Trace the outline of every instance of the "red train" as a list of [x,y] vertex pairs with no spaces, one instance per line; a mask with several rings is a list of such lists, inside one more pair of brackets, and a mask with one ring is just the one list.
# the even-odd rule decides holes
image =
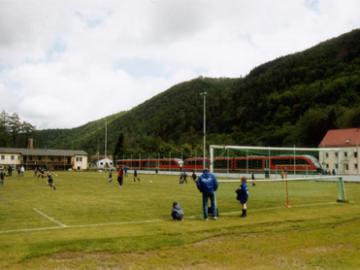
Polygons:
[[[237,157],[218,157],[214,158],[213,165],[214,170],[220,172],[227,172],[225,171],[234,172],[264,172],[265,170],[278,171],[284,171],[311,172],[321,172],[321,166],[318,160],[314,157],[310,155],[299,155],[295,156],[287,155],[281,156],[259,156]],[[189,158],[184,161],[183,169],[188,170],[201,170],[203,167],[203,158]],[[209,160],[206,158],[206,167],[209,168]]]
[[181,159],[173,158],[169,159],[123,159],[117,160],[117,165],[120,166],[126,166],[130,169],[147,170],[180,170],[182,166],[183,162]]
[[[214,158],[213,166],[215,171],[222,172],[263,172],[267,170],[276,171],[281,171],[286,170],[290,172],[294,170],[298,172],[321,172],[321,166],[318,160],[314,157],[310,155],[299,155],[295,156],[287,155],[281,156],[259,156],[237,157],[218,157]],[[175,158],[169,159],[121,159],[117,161],[117,165],[122,166],[126,166],[130,169],[149,170],[172,170],[174,171],[183,169],[187,171],[201,171],[203,168],[203,157],[187,158],[183,161],[180,159]],[[209,159],[205,159],[206,167],[209,168]]]

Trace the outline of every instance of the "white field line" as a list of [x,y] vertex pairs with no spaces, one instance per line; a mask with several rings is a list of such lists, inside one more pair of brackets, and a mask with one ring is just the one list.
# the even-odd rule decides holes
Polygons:
[[56,224],[63,228],[66,227],[68,226],[66,225],[61,222],[57,220],[52,217],[49,216],[40,210],[36,208],[33,208],[33,210],[42,216]]
[[[155,223],[167,221],[163,219],[152,219],[148,220],[132,221],[114,222],[104,223],[90,224],[70,225],[66,225],[49,227],[27,228],[22,229],[6,230],[0,231],[0,234],[30,232],[44,231],[65,229],[78,228],[104,227],[115,225],[131,225],[151,223]],[[325,205],[335,205],[340,203],[334,202],[323,202],[325,203],[303,204],[295,205],[290,208],[296,208],[309,207]],[[275,210],[280,209],[284,209],[284,206],[277,207],[273,207],[254,209],[250,212],[258,212]],[[220,216],[229,216],[238,214],[242,211],[238,211],[224,212]],[[201,218],[201,215],[195,215],[191,216],[187,216],[186,219],[192,219]]]

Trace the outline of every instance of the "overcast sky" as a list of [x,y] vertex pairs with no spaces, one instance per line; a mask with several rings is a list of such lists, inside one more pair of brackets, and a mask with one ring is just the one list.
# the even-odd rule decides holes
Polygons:
[[308,48],[320,42],[360,27],[360,0],[154,0],[116,0],[112,1],[70,0],[0,0],[0,110],[5,110],[9,113],[17,112],[21,118],[32,123],[39,129],[52,128],[75,127],[110,114],[129,109],[176,84],[199,76],[226,77],[244,76],[254,67],[274,58]]

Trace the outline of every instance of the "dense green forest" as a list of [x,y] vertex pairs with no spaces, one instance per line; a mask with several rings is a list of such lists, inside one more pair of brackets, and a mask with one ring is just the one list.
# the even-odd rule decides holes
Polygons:
[[[151,153],[182,152],[187,155],[201,150],[202,140],[203,100],[199,93],[207,91],[207,143],[213,144],[261,145],[268,146],[317,146],[328,129],[360,126],[360,30],[354,30],[341,36],[324,42],[302,52],[278,58],[255,68],[244,78],[199,78],[176,85],[129,111],[107,117],[108,131],[109,153],[117,152],[118,155],[124,152]],[[104,118],[73,129],[62,129],[42,130],[34,132],[36,147],[72,148],[83,149],[93,154],[99,150],[103,152],[104,132]]]

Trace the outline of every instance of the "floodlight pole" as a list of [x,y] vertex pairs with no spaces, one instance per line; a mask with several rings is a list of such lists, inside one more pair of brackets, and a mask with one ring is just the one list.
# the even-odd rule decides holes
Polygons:
[[206,169],[206,98],[207,92],[205,91],[203,92],[201,92],[200,95],[203,96],[203,169]]

